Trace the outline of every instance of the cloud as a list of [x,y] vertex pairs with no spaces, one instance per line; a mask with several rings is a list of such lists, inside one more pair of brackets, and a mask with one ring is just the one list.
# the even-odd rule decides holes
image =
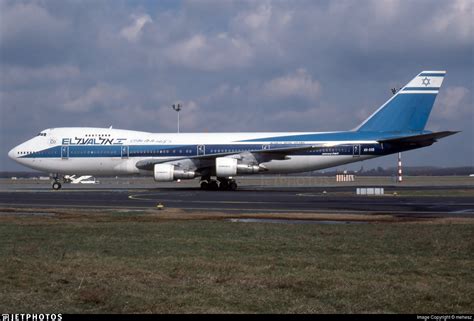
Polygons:
[[80,70],[77,66],[69,65],[61,65],[45,66],[34,68],[35,67],[10,65],[4,67],[0,76],[0,83],[3,88],[12,87],[37,85],[44,85],[48,83],[55,83],[66,80],[77,79],[81,76]]
[[474,2],[470,0],[454,0],[448,2],[446,7],[443,7],[442,10],[438,10],[437,14],[433,16],[430,22],[424,26],[423,31],[426,33],[433,33],[433,29],[436,35],[447,34],[458,39],[465,41],[472,41],[473,31],[473,24]]
[[247,40],[253,51],[261,56],[266,56],[270,55],[274,58],[279,58],[283,57],[289,48],[285,47],[285,43],[288,39],[288,32],[292,26],[293,12],[277,6],[273,6],[271,2],[267,2],[256,7],[241,11],[232,18],[229,27],[232,33]]
[[272,16],[272,7],[268,4],[264,4],[256,8],[252,8],[252,10],[245,11],[238,14],[235,18],[234,24],[239,27],[243,29],[249,30],[253,32],[257,32],[265,29],[269,26]]
[[382,1],[376,0],[371,0],[371,3],[370,3],[373,14],[374,13],[373,17],[377,22],[386,24],[388,22],[393,22],[397,17],[400,13],[400,9],[402,6],[401,0],[386,0]]
[[207,36],[203,34],[198,34],[194,35],[189,38],[172,45],[166,49],[166,56],[172,63],[183,66],[199,70],[214,71],[231,68],[242,67],[247,66],[251,61],[253,54],[249,45],[243,39],[233,38],[224,32],[211,36]]
[[275,78],[267,82],[263,86],[263,93],[268,97],[275,99],[293,97],[301,97],[310,100],[316,100],[320,94],[321,86],[319,82],[312,79],[312,78],[305,69],[301,68],[292,73],[285,76]]
[[[468,0],[402,1],[398,0],[324,1],[301,0],[296,2],[270,1],[148,1],[124,2],[0,1],[0,137],[9,137],[1,143],[2,151],[32,134],[18,123],[28,123],[35,131],[43,128],[62,126],[105,126],[157,132],[175,132],[176,116],[170,105],[182,101],[181,123],[183,131],[262,131],[335,130],[353,128],[391,96],[390,88],[403,85],[421,70],[448,69],[445,86],[441,89],[428,129],[436,128],[461,130],[460,139],[453,138],[453,147],[463,154],[455,162],[473,164],[473,145],[468,143],[473,126],[472,94],[474,90],[474,46],[472,16],[474,2]],[[448,153],[442,152],[442,142],[427,149],[419,160],[434,159],[435,164],[449,164],[454,162]],[[5,157],[6,153],[0,153],[0,165],[7,169],[15,166]]]
[[130,25],[121,29],[120,34],[122,36],[131,42],[137,41],[140,36],[142,32],[142,30],[147,23],[152,23],[153,21],[149,15],[147,14],[136,16],[138,15],[132,15],[134,22]]
[[63,60],[64,58],[60,56],[64,51],[64,45],[69,43],[68,34],[71,30],[71,23],[67,19],[55,16],[37,3],[14,3],[11,5],[2,4],[1,9],[2,10],[0,22],[0,50],[3,63],[8,62],[19,64],[24,63],[31,65],[43,64],[58,59]]
[[472,115],[472,105],[468,101],[469,96],[470,92],[467,88],[460,86],[455,86],[451,87],[447,87],[444,92],[439,99],[439,103],[436,110],[436,117],[442,120],[448,120],[459,119],[467,116]]
[[117,107],[128,97],[128,90],[125,88],[102,83],[100,83],[90,88],[83,94],[78,97],[64,103],[61,109],[64,111],[78,113],[83,113],[91,111],[94,107],[111,108]]

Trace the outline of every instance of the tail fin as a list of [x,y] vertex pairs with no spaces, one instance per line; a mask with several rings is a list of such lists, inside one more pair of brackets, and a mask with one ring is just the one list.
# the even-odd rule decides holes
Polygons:
[[394,132],[423,131],[440,88],[445,76],[446,71],[423,71],[402,88],[375,112],[354,130],[361,131]]

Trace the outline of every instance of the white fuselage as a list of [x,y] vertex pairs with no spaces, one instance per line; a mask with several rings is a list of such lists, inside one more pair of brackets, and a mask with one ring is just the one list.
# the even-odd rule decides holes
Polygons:
[[[139,161],[150,159],[182,159],[199,155],[208,155],[233,152],[242,153],[248,150],[257,150],[282,146],[299,146],[307,144],[325,144],[329,147],[313,154],[309,152],[286,156],[282,159],[273,159],[262,163],[268,173],[279,173],[302,172],[326,168],[380,156],[361,152],[361,146],[370,146],[378,142],[372,139],[343,141],[340,137],[336,141],[306,140],[319,135],[329,136],[340,133],[297,133],[293,132],[281,133],[182,133],[178,134],[164,133],[152,133],[128,130],[95,128],[54,128],[44,130],[37,136],[15,147],[9,152],[9,156],[20,164],[40,171],[61,174],[92,175],[131,175],[135,174],[154,175],[151,170],[140,170],[136,165]],[[331,148],[335,143],[339,146],[347,144],[347,148]]]

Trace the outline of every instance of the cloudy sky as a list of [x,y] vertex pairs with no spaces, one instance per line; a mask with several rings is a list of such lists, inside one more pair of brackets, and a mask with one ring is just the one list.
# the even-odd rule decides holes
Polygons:
[[[245,1],[205,0],[181,1],[61,1],[0,1],[0,170],[23,169],[7,158],[8,150],[45,128],[69,126],[89,126],[121,128],[156,132],[172,132],[176,130],[176,113],[169,107],[176,102],[182,102],[181,129],[186,132],[251,131],[324,131],[352,129],[390,97],[390,88],[403,85],[423,70],[444,70],[448,72],[427,126],[431,130],[462,130],[460,134],[445,139],[431,147],[406,153],[404,157],[407,165],[474,166],[474,109],[473,102],[474,80],[474,0],[430,1],[390,0],[330,1],[303,0],[287,1]],[[394,159],[388,158],[368,162],[366,166],[395,165]]]

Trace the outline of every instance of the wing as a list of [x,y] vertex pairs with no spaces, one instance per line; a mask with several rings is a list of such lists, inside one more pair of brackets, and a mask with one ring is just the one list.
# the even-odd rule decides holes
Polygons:
[[211,167],[215,159],[219,157],[232,156],[236,158],[247,158],[252,157],[260,162],[281,159],[283,159],[287,156],[295,152],[318,149],[331,146],[336,146],[333,144],[321,144],[319,145],[301,145],[293,147],[272,147],[270,144],[268,149],[251,150],[239,153],[232,152],[222,153],[215,153],[207,155],[200,155],[184,157],[170,158],[162,158],[158,159],[152,158],[140,161],[136,163],[136,167],[143,170],[153,170],[154,164],[171,163],[176,165],[191,162],[196,168]]

